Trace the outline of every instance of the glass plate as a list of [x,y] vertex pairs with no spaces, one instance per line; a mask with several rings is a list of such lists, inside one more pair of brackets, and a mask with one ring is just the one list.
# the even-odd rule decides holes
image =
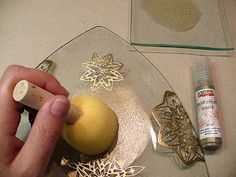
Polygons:
[[137,46],[140,51],[151,52],[181,53],[204,55],[220,55],[229,56],[233,54],[232,42],[230,38],[228,20],[225,11],[223,0],[148,0],[131,0],[130,31],[130,44]]
[[[179,177],[208,176],[205,162],[197,161],[204,158],[198,145],[195,154],[188,153],[197,146],[186,146],[186,141],[191,144],[189,140],[185,135],[191,135],[191,138],[196,137],[191,123],[182,105],[179,101],[172,88],[157,69],[138,51],[134,52],[134,48],[114,33],[103,27],[95,27],[71,40],[54,52],[45,60],[40,64],[37,68],[51,73],[61,82],[63,86],[69,90],[70,96],[79,95],[95,95],[100,98],[112,108],[117,113],[119,124],[118,140],[114,148],[110,153],[98,158],[92,158],[78,152],[69,145],[61,138],[58,144],[47,172],[47,176],[140,176],[151,177],[156,176],[165,177],[174,176]],[[181,128],[175,129],[179,124],[175,122],[182,122],[187,131]],[[188,161],[184,164],[180,157]],[[196,162],[191,165],[190,161],[196,161]],[[166,143],[171,139],[171,143]],[[164,137],[167,133],[168,137]],[[176,143],[183,143],[178,145]]]

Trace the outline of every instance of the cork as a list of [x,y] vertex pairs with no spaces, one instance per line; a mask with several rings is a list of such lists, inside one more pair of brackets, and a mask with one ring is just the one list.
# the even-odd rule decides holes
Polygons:
[[[20,102],[22,104],[37,110],[39,110],[43,105],[46,101],[48,99],[54,96],[55,95],[51,93],[26,80],[20,80],[16,85],[13,91],[13,98],[16,102]],[[70,107],[68,112],[66,116],[66,121],[64,121],[68,124],[74,124],[80,116],[81,114],[81,112],[78,107],[72,104],[70,104]]]

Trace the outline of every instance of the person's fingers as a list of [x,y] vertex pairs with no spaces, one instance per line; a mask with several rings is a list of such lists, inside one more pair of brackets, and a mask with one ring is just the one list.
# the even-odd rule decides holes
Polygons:
[[54,94],[63,95],[68,96],[68,93],[65,88],[62,87],[56,78],[49,74],[38,70],[27,68],[22,66],[12,65],[5,71],[0,82],[0,96],[1,100],[0,105],[1,109],[0,110],[0,134],[2,134],[15,135],[19,122],[19,111],[22,106],[21,104],[15,102],[12,97],[13,90],[17,82],[23,79],[27,80],[45,89]]
[[15,171],[23,173],[27,173],[26,176],[33,176],[33,174],[43,174],[47,166],[53,150],[60,134],[62,129],[66,113],[69,109],[70,105],[69,101],[66,97],[62,96],[55,96],[47,101],[40,110],[37,115],[31,131],[24,145],[13,162],[12,167]]
[[18,81],[24,79],[29,81],[39,86],[40,87],[44,88],[50,92],[54,93],[55,94],[59,94],[68,95],[68,91],[60,85],[60,84],[56,78],[52,75],[48,73],[38,70],[17,65],[12,65],[8,67],[4,73],[1,80],[4,82],[6,82],[10,81],[10,85],[14,87]]
[[2,169],[1,168],[5,166],[6,166],[12,162],[17,154],[20,150],[24,143],[24,142],[19,139],[18,138],[14,136],[10,136],[10,137],[0,135],[1,152],[0,153],[0,173]]

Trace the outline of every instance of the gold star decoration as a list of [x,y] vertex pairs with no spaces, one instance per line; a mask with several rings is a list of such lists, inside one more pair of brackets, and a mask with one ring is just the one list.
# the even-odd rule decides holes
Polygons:
[[198,161],[205,161],[203,154],[201,150],[200,143],[189,117],[182,104],[175,93],[170,91],[166,91],[164,96],[164,100],[162,104],[155,106],[152,110],[152,114],[155,120],[158,124],[160,128],[158,132],[158,142],[161,146],[166,148],[177,154],[180,159],[184,165],[190,166],[194,163]]
[[132,166],[126,167],[124,166],[125,162],[126,161],[117,160],[113,158],[109,157],[109,155],[108,155],[104,157],[106,158],[99,159],[84,163],[80,162],[71,162],[63,157],[61,161],[61,165],[69,167],[71,170],[67,175],[70,177],[108,177],[112,176],[117,177],[124,177],[135,176],[139,174],[143,171],[145,167],[139,166]]
[[82,65],[86,72],[82,75],[80,79],[83,81],[88,81],[92,82],[90,87],[92,91],[94,91],[101,87],[102,87],[110,92],[113,88],[113,82],[117,81],[121,81],[125,79],[119,71],[123,66],[123,64],[115,61],[113,59],[113,55],[111,54],[106,54],[108,55],[102,57],[95,53],[92,57],[92,60],[84,63]]
[[49,60],[45,60],[39,64],[36,68],[37,69],[42,71],[47,72],[51,69],[53,65],[53,61]]

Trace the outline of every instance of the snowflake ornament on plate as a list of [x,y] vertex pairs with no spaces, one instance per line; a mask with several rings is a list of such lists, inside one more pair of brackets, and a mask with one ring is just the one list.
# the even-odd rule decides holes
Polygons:
[[75,163],[72,163],[68,160],[64,158],[61,161],[61,165],[69,167],[72,171],[68,173],[68,177],[80,177],[78,176],[85,177],[124,177],[135,176],[139,174],[143,171],[145,167],[139,166],[132,166],[126,167],[124,166],[125,162],[126,161],[116,160],[108,156],[104,157],[106,158],[94,160],[86,163],[79,162]]
[[102,57],[95,53],[92,57],[92,60],[84,63],[82,65],[86,72],[82,75],[80,79],[84,81],[90,81],[91,83],[91,90],[94,91],[101,87],[105,88],[106,90],[111,91],[113,88],[113,82],[117,81],[121,81],[125,79],[123,78],[122,74],[118,71],[123,67],[123,64],[118,62],[113,61],[113,57],[112,53]]

